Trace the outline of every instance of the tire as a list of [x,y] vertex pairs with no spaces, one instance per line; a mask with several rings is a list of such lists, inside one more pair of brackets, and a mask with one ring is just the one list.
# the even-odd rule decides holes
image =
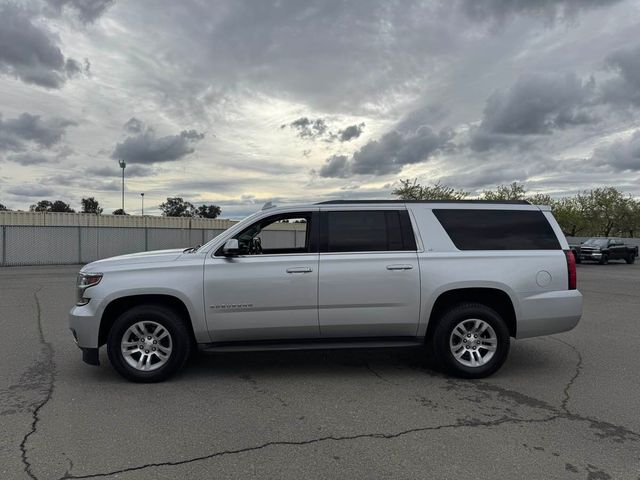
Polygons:
[[635,256],[634,254],[630,254],[626,259],[626,263],[629,264],[634,264],[635,262]]
[[607,254],[603,254],[600,260],[599,259],[599,264],[602,265],[603,265],[607,264],[609,259]]
[[[437,362],[442,369],[451,374],[458,377],[471,379],[482,378],[492,375],[503,365],[508,355],[510,347],[510,337],[508,328],[505,322],[497,312],[487,306],[476,303],[465,303],[456,306],[445,312],[439,319],[432,336],[431,341]],[[473,337],[474,328],[478,325],[476,321],[482,322],[478,327],[485,330],[477,337]],[[495,350],[491,352],[489,348],[489,337],[494,337],[491,341],[495,346]],[[467,334],[460,335],[459,325],[463,325],[462,331]],[[464,340],[470,343],[463,346]],[[476,366],[468,364],[476,362]],[[475,360],[480,357],[482,361]],[[454,352],[458,355],[457,359]]]
[[[173,310],[165,307],[153,305],[139,305],[124,312],[116,319],[109,333],[107,340],[107,351],[110,362],[116,371],[125,378],[131,381],[141,383],[150,383],[163,381],[183,367],[191,352],[192,342],[190,333],[182,318]],[[125,354],[123,350],[130,350],[130,354]],[[139,347],[145,347],[141,351]]]

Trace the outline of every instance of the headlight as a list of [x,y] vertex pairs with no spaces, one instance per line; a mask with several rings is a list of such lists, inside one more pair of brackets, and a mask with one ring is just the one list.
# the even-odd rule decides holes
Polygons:
[[80,306],[88,304],[90,299],[84,297],[84,293],[87,288],[97,285],[101,281],[103,274],[99,273],[79,273],[77,279],[77,292],[76,305]]

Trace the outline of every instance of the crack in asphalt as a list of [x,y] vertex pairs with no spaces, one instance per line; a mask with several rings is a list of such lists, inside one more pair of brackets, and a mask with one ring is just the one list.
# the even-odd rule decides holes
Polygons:
[[[69,466],[59,480],[85,479],[103,477],[143,470],[149,468],[178,466],[219,457],[257,451],[271,447],[284,446],[301,446],[330,441],[349,441],[361,439],[393,439],[410,434],[447,429],[491,427],[507,424],[519,424],[546,423],[561,419],[590,423],[590,427],[598,430],[597,436],[619,442],[630,440],[636,441],[640,439],[640,434],[625,427],[591,417],[578,414],[569,410],[570,390],[582,372],[583,359],[581,353],[574,345],[557,338],[549,338],[570,347],[577,356],[576,370],[563,389],[563,398],[559,407],[537,398],[484,381],[464,383],[450,380],[453,389],[471,387],[481,392],[491,392],[520,405],[549,412],[552,415],[542,418],[523,418],[504,416],[495,420],[483,421],[475,419],[457,421],[456,423],[408,429],[393,433],[383,433],[377,432],[338,436],[333,435],[297,441],[270,441],[257,445],[242,448],[223,450],[181,460],[148,463],[116,470],[82,475],[72,475],[74,465],[69,457]],[[39,286],[34,292],[37,314],[38,337],[45,359],[43,363],[48,374],[45,397],[34,407],[30,431],[23,437],[20,447],[22,462],[26,473],[32,480],[37,480],[28,457],[27,444],[30,437],[36,433],[42,408],[52,399],[55,385],[55,363],[53,359],[54,350],[52,344],[45,339],[42,322],[42,312],[38,294],[43,287]],[[371,373],[384,382],[390,382],[376,372],[367,361],[364,365]]]
[[550,337],[550,339],[561,343],[569,347],[573,350],[576,355],[578,360],[576,366],[574,375],[572,377],[566,385],[563,391],[564,397],[561,403],[561,407],[567,414],[571,414],[568,408],[568,403],[570,400],[570,395],[569,391],[581,373],[583,361],[581,353],[578,348],[568,342],[558,338]]
[[373,374],[375,376],[382,381],[386,383],[391,383],[391,382],[380,375],[377,371],[372,368],[369,362],[365,362],[365,366],[369,372]]
[[[257,451],[274,446],[301,446],[329,441],[349,441],[361,439],[393,439],[409,434],[446,429],[491,427],[507,424],[521,424],[546,423],[560,419],[590,423],[590,427],[600,431],[595,434],[601,438],[609,438],[616,442],[631,440],[636,441],[640,439],[640,434],[625,427],[571,412],[567,407],[570,397],[569,390],[579,376],[582,370],[582,356],[576,347],[561,339],[553,339],[573,349],[578,359],[574,373],[563,389],[564,397],[560,407],[555,406],[537,398],[483,381],[470,383],[462,383],[451,379],[450,384],[455,388],[472,387],[482,392],[491,392],[518,405],[546,411],[552,415],[542,418],[517,418],[504,416],[498,419],[489,421],[471,420],[460,420],[456,423],[434,426],[413,428],[393,433],[366,433],[343,436],[327,436],[298,441],[270,441],[257,445],[238,449],[217,451],[209,454],[176,461],[156,462],[105,472],[82,475],[73,475],[68,472],[58,480],[71,480],[104,477],[151,468],[178,466],[228,455],[233,455]],[[375,372],[367,362],[365,367],[381,380],[388,381]]]
[[44,398],[37,404],[32,412],[32,420],[30,429],[24,436],[20,444],[21,458],[24,468],[25,473],[33,480],[38,480],[38,477],[33,473],[32,466],[28,458],[27,443],[30,437],[37,432],[37,427],[40,420],[40,411],[51,399],[54,391],[55,371],[55,363],[53,359],[54,350],[51,344],[45,340],[42,322],[42,310],[38,296],[38,292],[44,287],[40,286],[33,293],[36,306],[38,333],[39,342],[41,345],[41,354],[44,354],[45,360],[43,364],[48,374],[48,380]]
[[297,441],[270,441],[259,445],[231,450],[224,450],[205,455],[182,460],[151,463],[105,472],[82,475],[63,475],[59,480],[71,480],[104,477],[155,467],[178,466],[195,462],[228,455],[233,455],[256,451],[275,446],[302,446],[329,441],[348,441],[366,438],[377,439],[394,439],[408,434],[447,429],[487,427],[498,426],[503,424],[544,423],[554,420],[558,417],[555,415],[540,419],[524,419],[509,417],[504,417],[492,421],[462,420],[452,424],[413,428],[393,433],[369,433],[341,436],[327,436]]

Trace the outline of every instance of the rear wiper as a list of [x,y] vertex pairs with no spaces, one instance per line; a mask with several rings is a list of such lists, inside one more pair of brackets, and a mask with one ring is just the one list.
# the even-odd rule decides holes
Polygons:
[[200,245],[198,245],[194,247],[189,247],[183,250],[183,253],[192,253],[198,250],[202,245],[198,244]]

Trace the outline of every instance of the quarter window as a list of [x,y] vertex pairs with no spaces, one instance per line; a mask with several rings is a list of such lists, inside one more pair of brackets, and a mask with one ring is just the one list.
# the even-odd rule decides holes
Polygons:
[[433,213],[442,225],[457,248],[461,250],[514,250],[561,249],[560,244],[553,230],[542,212],[529,210],[496,210],[434,209]]

